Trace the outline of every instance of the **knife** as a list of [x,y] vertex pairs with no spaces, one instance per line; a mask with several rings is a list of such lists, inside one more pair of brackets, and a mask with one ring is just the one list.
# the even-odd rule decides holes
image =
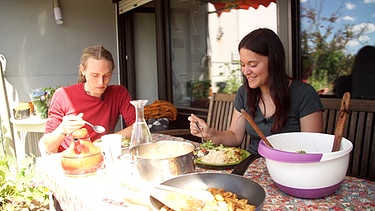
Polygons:
[[243,176],[247,169],[250,164],[256,159],[260,157],[262,157],[258,154],[251,154],[251,155],[247,157],[243,160],[236,166],[235,167],[231,173],[231,174],[235,174]]

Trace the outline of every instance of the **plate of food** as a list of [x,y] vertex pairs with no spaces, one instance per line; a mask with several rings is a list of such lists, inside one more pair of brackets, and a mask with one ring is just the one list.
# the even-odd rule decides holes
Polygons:
[[[130,139],[126,138],[127,137],[122,137],[121,145],[121,149],[125,149],[129,147],[130,143]],[[93,143],[96,147],[101,148],[102,142],[102,140],[100,139],[98,139],[93,142]]]
[[203,167],[212,168],[219,168],[221,169],[232,168],[238,164],[244,159],[250,155],[250,153],[246,150],[235,147],[231,147],[223,146],[222,144],[218,145],[215,144],[211,141],[207,141],[207,142],[200,145],[200,148],[209,152],[204,156],[196,158],[196,164]]

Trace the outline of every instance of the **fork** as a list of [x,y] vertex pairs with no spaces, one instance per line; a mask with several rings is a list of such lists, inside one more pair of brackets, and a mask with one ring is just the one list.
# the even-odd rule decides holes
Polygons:
[[203,135],[202,131],[199,126],[198,122],[195,122],[195,124],[197,128],[201,135],[201,142],[203,143],[207,142],[206,141]]

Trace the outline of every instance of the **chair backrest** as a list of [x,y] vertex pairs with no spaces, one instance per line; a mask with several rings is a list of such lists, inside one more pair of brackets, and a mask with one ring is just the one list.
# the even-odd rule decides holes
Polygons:
[[[223,131],[229,129],[233,115],[234,107],[235,94],[213,93],[211,97],[208,110],[207,123],[209,126],[218,130]],[[245,133],[242,144],[239,147],[246,150],[250,142],[250,137]]]
[[[213,93],[210,99],[208,111],[207,116],[207,124],[211,127],[216,129],[222,131],[229,129],[233,115],[234,107],[235,94]],[[192,139],[194,137],[190,137],[190,129],[168,129],[170,130],[158,131],[156,132],[159,133],[175,136],[184,137],[188,137],[188,139]],[[244,139],[240,147],[246,150],[250,142],[250,137],[245,133]]]
[[207,123],[209,126],[218,130],[227,130],[230,126],[233,113],[235,94],[234,94],[213,93],[211,97],[208,110]]
[[[374,140],[375,136],[375,120],[374,116],[375,108],[375,100],[368,100],[350,99],[350,113],[347,119],[342,136],[353,142],[353,149],[351,153],[348,171],[348,175],[354,176],[375,181],[375,144]],[[324,126],[324,132],[328,134],[334,134],[341,103],[341,99],[327,98],[321,98],[321,100],[325,109],[323,114]]]

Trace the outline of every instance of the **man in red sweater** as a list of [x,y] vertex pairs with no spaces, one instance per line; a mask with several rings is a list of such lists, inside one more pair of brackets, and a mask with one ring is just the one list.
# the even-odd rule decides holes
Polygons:
[[[48,113],[48,119],[46,124],[45,133],[41,140],[44,144],[46,152],[52,153],[61,152],[68,148],[71,142],[70,133],[79,128],[84,127],[88,130],[91,141],[95,141],[105,134],[114,133],[118,133],[127,138],[131,138],[132,125],[135,121],[135,110],[134,106],[130,104],[131,97],[127,89],[121,85],[109,85],[114,67],[114,62],[111,53],[102,46],[90,46],[84,50],[81,57],[79,68],[79,76],[78,83],[70,86],[60,88],[56,90],[52,98]],[[107,132],[99,134],[94,132],[92,128],[84,123],[83,119],[95,125],[103,125]],[[124,118],[126,126],[122,130],[115,132],[115,128],[120,115]]]

